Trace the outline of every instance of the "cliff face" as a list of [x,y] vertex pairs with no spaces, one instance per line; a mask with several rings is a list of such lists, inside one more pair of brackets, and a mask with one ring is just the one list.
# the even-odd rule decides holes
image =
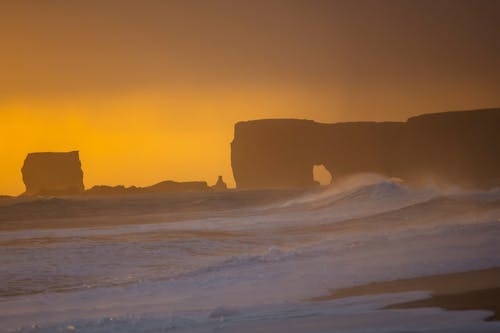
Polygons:
[[431,180],[472,186],[489,184],[500,181],[500,109],[486,109],[482,110],[449,112],[423,115],[411,118],[406,122],[362,122],[322,124],[307,120],[285,119],[275,119],[240,122],[235,125],[234,139],[231,145],[231,159],[234,177],[238,188],[259,188],[302,187],[314,185],[312,172],[313,166],[323,164],[334,178],[361,172],[374,172],[411,181]]
[[32,153],[28,154],[21,169],[24,183],[26,188],[24,195],[66,195],[79,194],[84,190],[83,177],[83,173],[78,151],[70,152],[52,152]]

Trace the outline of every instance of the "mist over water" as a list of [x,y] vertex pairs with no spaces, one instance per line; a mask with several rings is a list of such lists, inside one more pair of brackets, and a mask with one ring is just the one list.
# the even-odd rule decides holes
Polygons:
[[[76,329],[83,332],[184,331],[204,332],[221,331],[254,331],[259,323],[269,323],[276,331],[285,330],[280,325],[307,316],[316,322],[315,330],[333,326],[345,332],[395,332],[404,327],[408,329],[426,327],[437,332],[481,331],[494,332],[500,329],[498,323],[480,322],[488,314],[480,311],[441,313],[437,310],[408,310],[402,311],[376,310],[385,305],[422,296],[420,292],[365,297],[317,303],[306,301],[312,297],[328,294],[329,290],[372,282],[480,269],[500,266],[500,189],[485,191],[468,191],[457,188],[409,187],[397,180],[374,175],[359,175],[328,186],[252,206],[241,205],[238,201],[221,211],[210,208],[211,201],[193,200],[187,210],[196,212],[193,217],[161,222],[95,227],[71,228],[71,220],[65,228],[0,231],[0,321],[4,331],[53,332]],[[310,331],[299,322],[295,331]],[[265,197],[264,192],[254,192]]]

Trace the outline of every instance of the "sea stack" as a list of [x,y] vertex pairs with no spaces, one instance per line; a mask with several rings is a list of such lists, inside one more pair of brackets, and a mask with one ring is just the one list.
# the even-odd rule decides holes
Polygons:
[[223,181],[222,176],[219,175],[216,184],[213,186],[212,187],[213,190],[218,191],[222,191],[227,190],[227,184]]
[[45,196],[60,195],[73,195],[82,193],[84,189],[83,178],[83,173],[78,151],[73,151],[69,152],[37,152],[28,154],[21,169],[24,183],[26,188],[24,195],[41,195]]

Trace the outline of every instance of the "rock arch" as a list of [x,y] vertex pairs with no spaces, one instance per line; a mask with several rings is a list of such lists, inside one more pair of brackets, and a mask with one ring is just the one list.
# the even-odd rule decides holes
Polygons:
[[410,118],[405,122],[361,122],[322,124],[309,120],[287,119],[271,119],[240,122],[235,125],[234,139],[231,144],[231,163],[237,188],[278,188],[305,187],[315,185],[311,170],[313,165],[323,164],[329,171],[335,170],[335,177],[364,172],[372,172],[411,181],[432,177],[441,181],[464,185],[499,184],[500,174],[500,109],[483,109],[485,110],[462,111],[428,114]]

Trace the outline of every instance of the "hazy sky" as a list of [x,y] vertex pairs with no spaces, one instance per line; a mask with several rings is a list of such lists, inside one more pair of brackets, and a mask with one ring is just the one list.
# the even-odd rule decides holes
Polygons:
[[215,181],[220,173],[232,185],[229,150],[234,123],[239,120],[284,117],[306,118],[327,122],[354,120],[402,120],[414,114],[449,110],[500,106],[500,1],[424,1],[313,1],[255,1],[151,1],[105,1],[0,0],[0,193],[17,194],[23,191],[20,169],[26,153],[33,151],[57,151],[80,150],[87,187],[97,184],[149,185],[166,179]]

